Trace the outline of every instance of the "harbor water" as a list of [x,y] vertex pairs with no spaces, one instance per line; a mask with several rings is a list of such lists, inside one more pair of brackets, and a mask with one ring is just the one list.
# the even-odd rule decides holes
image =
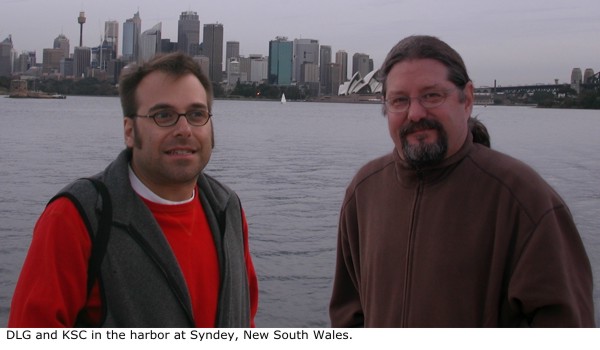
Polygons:
[[[251,251],[259,278],[260,302],[256,322],[258,327],[327,327],[329,323],[327,311],[334,269],[338,214],[345,188],[359,167],[369,160],[389,152],[393,147],[380,106],[375,104],[361,104],[241,101],[217,100],[213,109],[216,146],[206,172],[230,186],[239,194],[249,221]],[[70,180],[100,172],[123,148],[123,123],[118,99],[113,97],[69,97],[64,100],[0,99],[0,327],[6,327],[13,291],[31,240],[33,226],[48,200]],[[477,106],[474,112],[486,125],[491,135],[492,147],[529,163],[560,193],[570,207],[583,239],[594,271],[596,320],[600,315],[600,144],[600,116],[597,111],[540,109],[528,107]]]

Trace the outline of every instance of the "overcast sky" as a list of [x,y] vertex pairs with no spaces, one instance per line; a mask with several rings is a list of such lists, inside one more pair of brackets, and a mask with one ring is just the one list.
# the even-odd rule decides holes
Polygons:
[[132,0],[0,0],[0,41],[11,35],[16,52],[37,51],[38,63],[42,58],[42,49],[52,47],[54,39],[63,32],[70,40],[71,50],[79,43],[78,11],[84,11],[87,19],[83,29],[83,46],[98,46],[106,20],[117,20],[122,33],[122,23],[139,10],[143,31],[162,21],[163,37],[177,42],[177,22],[181,12],[190,10],[198,13],[201,24],[220,23],[224,26],[225,41],[240,41],[240,54],[268,54],[268,42],[278,36],[285,36],[292,40],[298,38],[317,39],[321,45],[330,45],[334,53],[339,50],[346,50],[350,57],[357,52],[369,54],[377,68],[391,47],[403,37],[414,34],[425,34],[438,36],[456,49],[463,57],[476,86],[493,85],[495,79],[498,85],[517,85],[543,83],[568,82],[572,68],[600,70],[600,0],[594,0],[397,0],[256,0],[250,1],[216,0],[208,1],[186,0],[150,1]]

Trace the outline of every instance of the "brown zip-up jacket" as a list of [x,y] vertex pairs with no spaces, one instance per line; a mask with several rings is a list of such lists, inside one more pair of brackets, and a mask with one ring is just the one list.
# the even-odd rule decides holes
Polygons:
[[519,161],[473,142],[470,136],[461,150],[434,168],[416,171],[403,162],[395,152],[370,162],[359,171],[347,189],[340,216],[336,273],[330,305],[331,326],[336,327],[506,327],[528,326],[547,327],[594,327],[591,267],[580,237],[568,208],[556,192],[531,168]]

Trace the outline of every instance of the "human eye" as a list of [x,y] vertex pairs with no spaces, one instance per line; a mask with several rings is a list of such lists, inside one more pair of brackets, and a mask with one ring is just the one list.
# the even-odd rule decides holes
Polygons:
[[187,118],[190,119],[195,122],[199,122],[202,123],[208,119],[209,113],[205,110],[191,110],[186,113]]
[[431,103],[435,103],[440,101],[443,100],[445,96],[443,92],[437,91],[432,91],[426,93],[421,96],[421,100],[422,102]]
[[392,97],[389,101],[390,106],[393,107],[398,107],[402,108],[408,105],[410,100],[409,97],[405,96],[395,96],[397,97]]
[[157,121],[158,122],[167,122],[177,117],[177,115],[174,111],[168,110],[161,110],[152,114],[151,117]]

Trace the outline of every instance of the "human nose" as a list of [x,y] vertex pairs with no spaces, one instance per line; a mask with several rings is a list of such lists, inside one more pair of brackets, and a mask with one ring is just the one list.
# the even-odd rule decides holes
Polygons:
[[178,118],[175,124],[175,127],[176,135],[188,136],[191,135],[191,129],[192,131],[191,125],[187,119],[187,118],[186,114],[178,114]]
[[423,118],[427,115],[427,111],[425,107],[423,107],[419,98],[410,98],[409,107],[408,105],[407,114],[407,118],[412,121],[418,121]]

